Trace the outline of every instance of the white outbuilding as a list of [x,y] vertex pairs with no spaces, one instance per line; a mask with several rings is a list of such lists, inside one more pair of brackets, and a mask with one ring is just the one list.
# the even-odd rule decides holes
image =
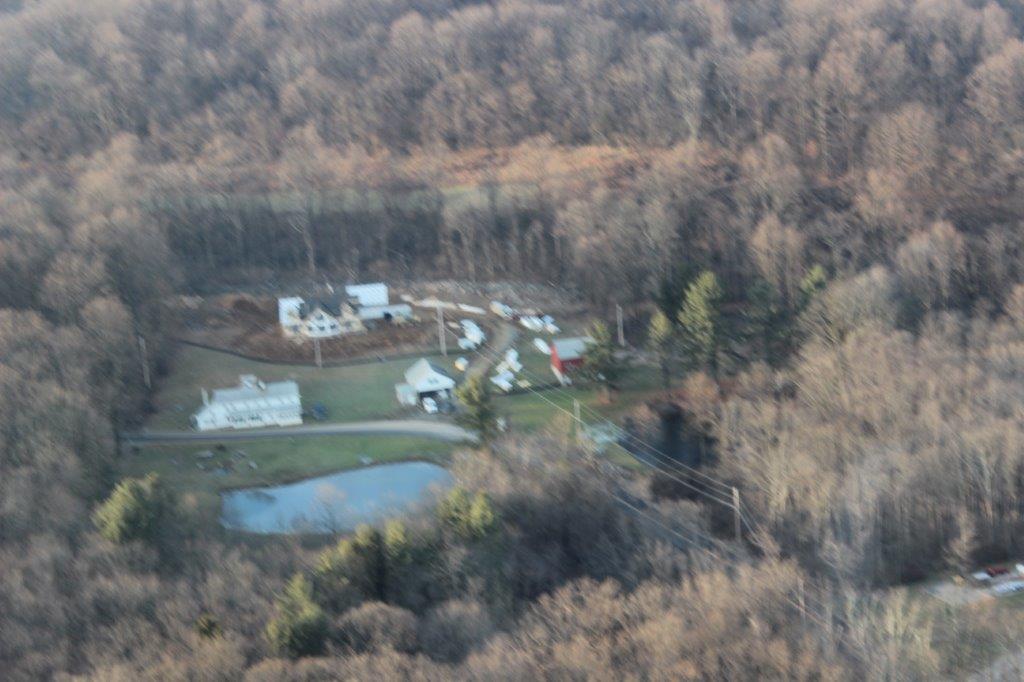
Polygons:
[[202,390],[203,407],[191,417],[192,426],[199,431],[297,425],[302,423],[302,412],[300,395],[297,383],[293,381],[263,382],[253,375],[241,375],[238,387],[213,390],[212,397]]
[[421,403],[424,398],[449,400],[456,385],[454,380],[440,367],[424,358],[420,358],[404,373],[405,382],[396,384],[395,388],[397,397],[400,403],[407,405],[416,405]]
[[389,292],[386,284],[378,282],[365,284],[345,285],[345,291],[346,295],[357,307],[386,306],[389,304]]

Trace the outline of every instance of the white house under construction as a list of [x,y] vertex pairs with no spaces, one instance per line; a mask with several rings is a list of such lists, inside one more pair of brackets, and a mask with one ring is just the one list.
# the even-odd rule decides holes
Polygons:
[[203,407],[191,417],[192,426],[199,431],[297,425],[302,423],[302,410],[298,384],[293,381],[285,381],[265,383],[253,375],[241,375],[238,387],[213,390],[212,397],[202,390]]
[[404,303],[390,304],[388,286],[383,283],[348,285],[344,287],[344,293],[335,293],[333,286],[324,294],[302,297],[296,296],[278,298],[279,321],[284,335],[288,337],[326,338],[362,331],[379,323],[399,322],[411,319],[413,315],[411,306]]

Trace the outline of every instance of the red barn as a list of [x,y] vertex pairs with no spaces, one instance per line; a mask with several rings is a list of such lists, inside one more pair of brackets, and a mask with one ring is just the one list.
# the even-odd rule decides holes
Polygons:
[[551,344],[551,367],[552,371],[562,384],[570,384],[569,373],[583,364],[583,357],[588,344],[592,343],[592,339],[588,337],[573,337],[553,340]]

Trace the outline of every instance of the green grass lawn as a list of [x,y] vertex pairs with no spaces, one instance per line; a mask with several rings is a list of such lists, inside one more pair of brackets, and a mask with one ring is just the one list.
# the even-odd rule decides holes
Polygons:
[[[189,416],[201,406],[200,388],[210,389],[236,386],[240,374],[254,374],[266,381],[292,379],[298,381],[304,410],[318,403],[323,403],[327,409],[328,421],[354,421],[397,416],[403,412],[395,397],[394,384],[402,381],[404,373],[416,359],[376,362],[344,367],[311,367],[273,364],[250,361],[228,354],[182,344],[175,357],[170,373],[159,380],[159,387],[154,400],[156,411],[147,421],[146,426],[155,429],[183,429],[189,426]],[[456,376],[448,358],[433,356],[431,360],[448,369]]]
[[[422,459],[446,464],[454,446],[448,443],[413,437],[395,436],[353,436],[345,435],[271,439],[224,441],[222,450],[214,443],[147,444],[123,455],[120,464],[120,475],[138,477],[154,471],[189,505],[210,521],[219,513],[218,492],[230,488],[279,484],[362,466],[361,458],[368,457],[377,463]],[[213,459],[202,459],[196,455],[206,450],[214,454]],[[213,472],[226,464],[230,470]],[[234,456],[240,451],[246,454],[244,458]],[[257,464],[255,469],[248,465],[249,460]],[[206,470],[197,467],[201,462]]]
[[[614,393],[610,402],[604,400],[600,386],[595,383],[581,383],[557,389],[498,397],[496,403],[498,410],[509,418],[510,427],[531,432],[539,430],[551,422],[554,417],[573,410],[572,402],[574,398],[580,401],[581,405],[608,419],[615,420],[638,405],[656,396],[660,391],[660,377],[656,369],[644,366],[636,366],[629,369],[621,381],[620,389]],[[598,417],[584,409],[582,417],[585,422],[594,422]]]

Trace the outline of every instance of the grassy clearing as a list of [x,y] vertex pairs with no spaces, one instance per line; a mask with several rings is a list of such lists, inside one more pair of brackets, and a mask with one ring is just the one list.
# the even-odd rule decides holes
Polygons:
[[[192,507],[209,520],[215,519],[219,511],[218,492],[231,488],[279,484],[362,466],[361,458],[370,457],[374,463],[393,462],[420,459],[446,463],[453,449],[453,444],[413,437],[391,436],[350,436],[346,435],[252,440],[248,441],[225,441],[222,448],[213,443],[185,443],[142,445],[137,452],[127,453],[121,458],[120,475],[137,477],[152,472],[157,473]],[[203,459],[196,456],[205,450],[214,453],[213,459]],[[240,451],[246,454],[244,458],[235,455]],[[256,464],[255,470],[249,464],[250,460]],[[199,469],[200,462],[207,470]]]
[[[298,381],[304,408],[308,409],[317,403],[323,403],[327,409],[328,420],[340,422],[394,417],[405,413],[395,399],[394,384],[401,381],[406,370],[416,360],[412,359],[369,363],[344,367],[319,368],[254,362],[225,353],[184,345],[178,349],[171,372],[160,381],[160,388],[155,398],[156,411],[145,424],[152,429],[184,429],[189,427],[189,417],[201,404],[200,390],[236,386],[240,374],[254,374],[267,381],[291,379]],[[431,360],[452,371],[449,359],[434,355]]]
[[630,367],[620,383],[620,389],[614,393],[610,402],[606,401],[600,386],[593,383],[578,384],[558,389],[500,397],[497,401],[498,409],[508,417],[511,427],[531,432],[539,430],[564,410],[571,413],[573,398],[579,400],[583,409],[583,421],[593,422],[597,418],[587,410],[592,410],[604,418],[616,420],[640,404],[656,396],[660,391],[660,378],[656,369],[644,366]]

